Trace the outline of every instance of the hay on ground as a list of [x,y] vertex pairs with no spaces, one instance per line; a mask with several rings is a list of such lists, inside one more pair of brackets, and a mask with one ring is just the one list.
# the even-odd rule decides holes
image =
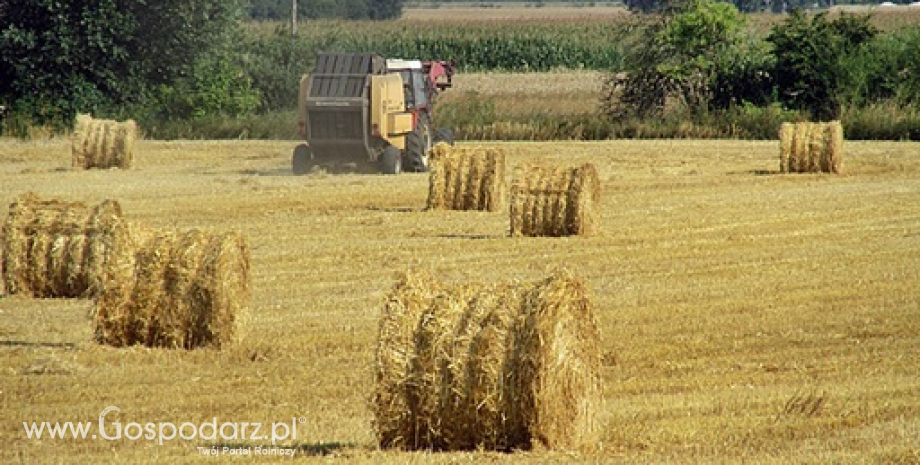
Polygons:
[[444,143],[438,143],[430,152],[431,167],[429,177],[429,194],[427,204],[429,210],[460,210],[497,211],[503,209],[506,201],[506,189],[505,170],[506,156],[503,150],[494,148],[456,148]]
[[248,247],[243,237],[238,234],[210,234],[195,230],[184,232],[160,232],[144,234],[149,238],[138,248],[133,278],[122,286],[113,286],[96,300],[93,313],[94,331],[98,342],[118,347],[140,344],[150,347],[185,348],[212,347],[218,348],[234,340],[237,322],[248,303],[250,288],[250,257]]
[[72,163],[73,168],[82,169],[100,168],[106,169],[115,167],[125,169],[129,168],[133,165],[134,157],[134,147],[138,129],[135,121],[129,120],[122,122],[100,119],[94,119],[90,115],[80,114],[76,119],[71,143]]
[[4,243],[3,252],[3,278],[7,294],[21,294],[41,298],[81,298],[99,295],[110,282],[124,280],[133,270],[134,244],[129,225],[123,218],[120,206],[116,201],[107,200],[91,208],[82,203],[57,200],[42,200],[32,192],[17,198],[11,203],[8,216],[3,228]]
[[585,283],[563,271],[535,283],[448,286],[428,275],[408,274],[398,283],[388,297],[379,325],[375,364],[374,423],[379,445],[384,448],[448,450],[502,450],[529,449],[537,445],[553,449],[577,449],[592,443],[598,430],[595,415],[601,404],[599,338],[591,299]]
[[511,236],[548,236],[555,237],[575,235],[590,235],[597,232],[596,204],[599,200],[600,192],[599,176],[594,165],[589,162],[579,167],[565,168],[555,166],[523,165],[516,170],[511,190],[510,229]]
[[782,123],[780,130],[780,171],[784,173],[840,173],[843,155],[843,130],[840,121],[834,121],[827,123],[812,123],[808,122],[790,123]]

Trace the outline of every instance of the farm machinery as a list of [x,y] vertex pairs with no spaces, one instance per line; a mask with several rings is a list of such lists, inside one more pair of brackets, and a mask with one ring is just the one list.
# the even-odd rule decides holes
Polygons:
[[453,62],[385,59],[374,54],[350,54],[320,53],[313,72],[301,78],[298,106],[299,135],[307,143],[298,145],[293,152],[292,166],[294,174],[305,174],[318,166],[336,170],[348,168],[395,174],[405,171],[428,171],[428,150],[438,141],[453,143],[450,131],[433,127],[433,109],[437,94],[451,86],[454,67]]

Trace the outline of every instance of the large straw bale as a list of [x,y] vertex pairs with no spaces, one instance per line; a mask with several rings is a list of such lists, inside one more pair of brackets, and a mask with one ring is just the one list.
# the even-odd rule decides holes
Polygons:
[[122,122],[93,118],[89,115],[79,114],[76,119],[71,143],[72,167],[80,169],[100,168],[104,169],[116,167],[126,169],[133,165],[134,157],[134,147],[138,129],[135,121],[129,120]]
[[378,443],[384,448],[448,450],[500,450],[529,449],[538,444],[551,449],[575,449],[591,444],[598,429],[594,417],[601,401],[599,338],[590,296],[585,284],[564,270],[536,283],[448,286],[426,274],[406,274],[389,294],[378,329],[373,406]]
[[843,155],[843,143],[844,137],[841,123],[837,120],[827,123],[821,123],[799,122],[794,124],[790,123],[783,123],[780,128],[780,171],[784,173],[840,173]]
[[22,294],[44,298],[62,297],[67,298],[92,297],[102,292],[109,282],[123,280],[132,272],[134,245],[129,224],[123,218],[120,206],[116,201],[107,200],[91,209],[82,203],[57,200],[42,200],[31,192],[15,199],[10,206],[3,232],[4,239],[3,262],[4,281],[7,292],[11,294]]
[[510,217],[510,230],[512,236],[547,236],[556,237],[574,235],[589,235],[597,232],[596,207],[600,194],[599,176],[593,164],[587,163],[579,167],[564,168],[559,166],[525,165],[517,167],[512,185]]
[[138,344],[153,347],[182,348],[191,349],[205,346],[219,348],[234,339],[237,323],[248,302],[250,290],[250,257],[248,247],[243,237],[236,233],[211,234],[196,230],[181,232],[165,231],[145,234],[149,237],[138,249],[133,277],[126,286],[114,287],[96,300],[93,315],[96,338],[98,342],[118,347]]
[[428,210],[446,209],[460,210],[498,211],[505,207],[506,195],[505,165],[506,157],[503,150],[494,148],[455,148],[439,142],[430,152],[431,168],[429,178],[429,193],[427,205]]

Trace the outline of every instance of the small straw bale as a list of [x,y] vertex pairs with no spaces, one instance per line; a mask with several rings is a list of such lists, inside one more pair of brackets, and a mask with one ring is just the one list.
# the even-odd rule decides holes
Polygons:
[[510,217],[510,231],[512,236],[544,236],[557,237],[575,235],[591,235],[597,231],[596,207],[600,196],[600,186],[598,173],[594,165],[589,162],[579,167],[564,168],[556,166],[526,165],[517,167],[512,185]]
[[4,243],[3,257],[4,283],[8,293],[43,298],[81,298],[99,295],[109,283],[124,280],[132,272],[134,247],[129,224],[124,220],[119,204],[109,199],[90,209],[84,203],[55,200],[40,200],[33,192],[17,197],[10,206],[8,217],[3,229]]
[[97,342],[118,347],[140,344],[150,347],[183,348],[213,347],[220,348],[235,338],[237,322],[248,303],[250,288],[250,257],[248,247],[243,237],[236,233],[212,234],[196,230],[182,232],[166,231],[151,233],[147,232],[137,235],[146,239],[137,252],[132,278],[123,286],[113,286],[96,300],[93,312],[94,330]]
[[780,171],[784,173],[840,173],[843,154],[843,143],[844,137],[841,123],[837,120],[827,123],[817,123],[803,122],[782,124],[779,132],[780,142]]
[[505,169],[506,157],[503,150],[494,148],[455,148],[439,142],[431,151],[432,163],[429,178],[429,194],[427,204],[429,210],[460,210],[497,211],[503,209],[506,201],[506,190]]
[[136,122],[132,120],[121,122],[111,120],[95,119],[89,115],[79,114],[76,119],[71,143],[72,165],[74,169],[86,169],[97,168],[106,169],[115,167],[125,169],[129,168],[133,165],[134,157],[134,148],[138,130]]
[[551,449],[579,449],[594,442],[598,431],[595,415],[601,404],[599,337],[590,295],[585,283],[563,270],[535,283],[448,286],[427,274],[406,274],[388,296],[379,325],[375,358],[374,426],[381,448],[448,450],[527,450],[539,445]]

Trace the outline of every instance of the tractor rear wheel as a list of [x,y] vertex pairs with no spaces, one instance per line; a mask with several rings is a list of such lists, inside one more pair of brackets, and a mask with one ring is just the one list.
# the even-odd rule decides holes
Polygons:
[[399,174],[402,170],[402,158],[399,150],[392,146],[387,146],[381,156],[382,171],[384,174],[393,175]]
[[428,154],[433,144],[432,130],[428,118],[422,115],[419,118],[416,128],[406,136],[406,151],[410,170],[417,172],[424,172],[428,170]]
[[292,161],[292,170],[294,175],[302,175],[307,174],[312,170],[314,162],[314,158],[309,148],[306,144],[300,144],[294,149]]

